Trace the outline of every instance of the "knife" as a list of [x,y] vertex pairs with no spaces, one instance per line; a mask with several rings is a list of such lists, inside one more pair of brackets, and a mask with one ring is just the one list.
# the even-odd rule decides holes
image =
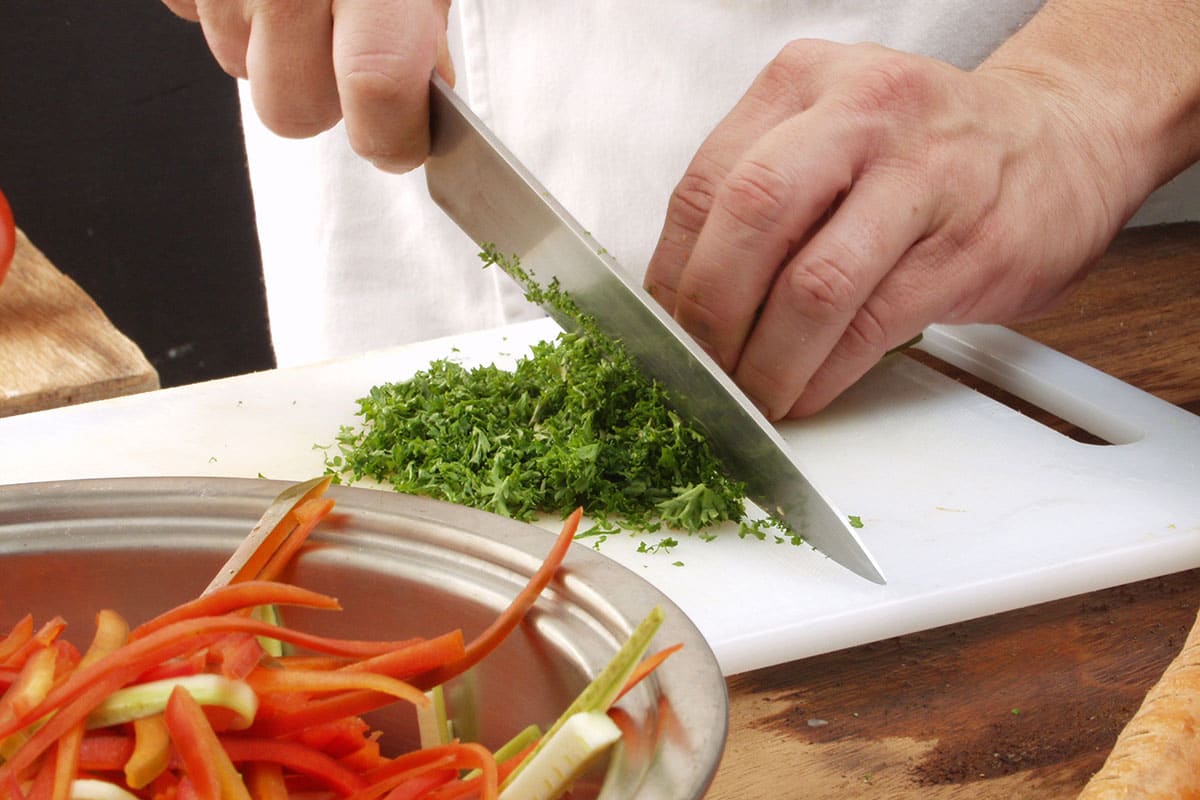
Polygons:
[[[481,246],[491,244],[504,256],[515,255],[525,270],[547,281],[554,277],[583,313],[593,318],[602,332],[620,341],[644,373],[661,383],[671,404],[707,436],[714,451],[734,476],[745,484],[748,498],[769,514],[786,523],[818,551],[870,581],[885,583],[882,573],[843,514],[805,478],[777,431],[732,381],[641,286],[630,280],[607,251],[596,242],[485,126],[442,79],[434,75],[430,93],[431,152],[424,166],[430,196],[467,235]],[[564,328],[575,328],[574,321],[549,305],[545,310]]]

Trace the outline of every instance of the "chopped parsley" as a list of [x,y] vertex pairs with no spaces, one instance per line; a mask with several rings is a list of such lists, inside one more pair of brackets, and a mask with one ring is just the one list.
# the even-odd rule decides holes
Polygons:
[[[597,537],[595,545],[622,529],[651,533],[664,527],[693,534],[725,521],[741,521],[745,513],[744,485],[728,476],[703,435],[668,407],[662,387],[642,374],[620,345],[602,334],[554,282],[542,289],[516,262],[487,247],[481,255],[486,265],[497,264],[521,283],[531,303],[550,302],[579,321],[578,328],[536,345],[509,371],[491,365],[468,368],[448,359],[438,359],[406,381],[376,386],[357,402],[361,425],[342,427],[326,457],[326,471],[344,483],[369,478],[403,492],[434,497],[528,521],[542,514],[564,515],[580,505],[597,524],[580,535]],[[742,523],[742,534],[762,538],[762,527],[779,526],[769,519]],[[643,545],[642,552],[668,551],[678,543],[666,538],[657,545]]]

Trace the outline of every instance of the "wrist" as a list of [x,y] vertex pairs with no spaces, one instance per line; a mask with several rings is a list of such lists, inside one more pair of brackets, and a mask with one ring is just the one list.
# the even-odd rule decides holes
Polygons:
[[1094,0],[1052,0],[1033,20],[978,68],[977,72],[992,74],[1034,93],[1057,117],[1098,180],[1111,213],[1122,225],[1153,191],[1200,157],[1200,61],[1195,56],[1194,42],[1200,39],[1200,5],[1146,0],[1145,5]]

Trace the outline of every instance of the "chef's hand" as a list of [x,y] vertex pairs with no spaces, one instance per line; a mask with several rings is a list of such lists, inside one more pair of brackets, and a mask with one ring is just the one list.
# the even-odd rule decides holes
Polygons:
[[707,350],[771,419],[809,415],[823,408],[887,353],[935,322],[1013,321],[1043,312],[1065,295],[1151,190],[1181,166],[1141,160],[1136,147],[1151,151],[1149,131],[1121,128],[1143,109],[1117,101],[1060,64],[1045,72],[1025,68],[1015,44],[972,73],[938,61],[870,46],[798,40],[785,48],[702,145],[670,200],[662,234],[645,276],[646,287]]
[[451,83],[453,73],[445,40],[449,0],[162,0],[177,15],[200,23],[208,44],[218,63],[230,75],[249,80],[254,106],[265,125],[279,135],[296,138],[311,136],[333,126],[343,117],[352,148],[384,170],[401,173],[421,165],[428,151],[428,82],[434,68]]

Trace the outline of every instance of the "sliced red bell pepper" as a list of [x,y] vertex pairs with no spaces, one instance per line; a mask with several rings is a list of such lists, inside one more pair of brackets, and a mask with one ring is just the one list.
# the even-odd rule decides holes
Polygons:
[[198,795],[205,800],[252,800],[249,792],[209,723],[202,708],[184,688],[176,687],[170,695],[164,716],[169,735],[182,762],[187,777],[194,785]]
[[332,610],[341,610],[336,598],[289,584],[270,581],[247,581],[222,587],[195,599],[181,604],[135,628],[129,635],[130,641],[135,641],[173,623],[188,619],[216,616],[261,605],[289,605]]
[[413,682],[422,689],[429,689],[460,674],[476,664],[489,654],[521,621],[559,569],[572,542],[582,516],[582,508],[577,508],[566,520],[556,540],[541,566],[505,611],[484,631],[469,644],[463,657],[448,665],[434,669]]
[[345,671],[360,671],[377,673],[401,679],[406,679],[459,660],[466,654],[462,630],[457,630],[426,640],[419,641],[388,653],[350,663],[340,668]]
[[313,778],[339,794],[348,795],[365,787],[366,781],[322,752],[294,741],[229,735],[220,737],[221,744],[228,756],[234,763],[261,762],[275,763]]

